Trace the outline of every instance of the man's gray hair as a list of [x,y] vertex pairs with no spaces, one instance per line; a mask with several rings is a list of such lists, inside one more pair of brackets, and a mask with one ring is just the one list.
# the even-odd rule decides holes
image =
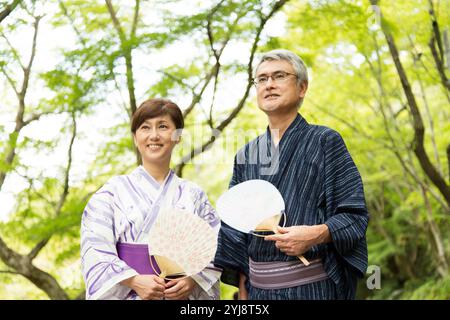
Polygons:
[[255,76],[258,69],[261,64],[266,61],[279,60],[284,60],[290,63],[294,68],[295,72],[298,77],[298,82],[299,84],[305,81],[308,82],[308,74],[306,66],[302,59],[297,55],[289,50],[281,49],[277,49],[264,53],[261,58],[260,61],[255,69]]

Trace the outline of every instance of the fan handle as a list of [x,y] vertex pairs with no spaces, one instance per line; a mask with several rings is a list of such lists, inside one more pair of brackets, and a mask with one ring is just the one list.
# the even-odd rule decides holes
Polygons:
[[162,263],[160,267],[157,260],[162,260],[164,264],[172,264],[178,267],[174,262],[169,259],[162,256],[152,256],[154,257],[157,264],[160,268],[161,272],[159,273],[154,265],[150,255],[150,265],[155,274],[159,276],[161,278],[167,281],[173,280],[176,279],[183,279],[187,277],[186,273],[182,272],[172,273],[168,274],[166,273],[167,269],[168,268],[163,268]]
[[[273,218],[277,216],[276,215],[268,219],[264,220],[261,224],[263,224],[266,226],[270,225],[272,229],[262,229],[262,228],[258,230],[258,228],[254,231],[249,232],[258,237],[265,237],[265,235],[260,235],[262,234],[255,233],[255,231],[259,231],[263,232],[264,231],[272,231],[276,234],[279,234],[276,229],[279,223],[279,218],[277,222]],[[297,256],[297,257],[305,266],[309,266],[310,262],[302,255]],[[286,223],[286,214],[284,210],[282,210],[283,222],[282,228],[283,227],[285,227]],[[281,219],[281,214],[280,217]]]

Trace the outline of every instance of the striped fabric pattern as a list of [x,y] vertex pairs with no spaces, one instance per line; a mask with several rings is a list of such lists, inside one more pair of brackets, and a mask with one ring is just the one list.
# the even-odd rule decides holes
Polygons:
[[327,279],[328,276],[323,267],[323,265],[320,259],[310,261],[310,265],[306,266],[299,261],[267,262],[255,262],[249,258],[249,266],[250,270],[249,277],[250,284],[255,287],[263,289],[277,289],[293,287],[307,284]]
[[[309,260],[321,258],[329,279],[312,284],[274,291],[254,288],[248,283],[249,299],[353,299],[355,295],[357,277],[362,277],[367,269],[367,246],[365,236],[369,218],[366,206],[362,181],[359,173],[339,133],[327,127],[308,124],[299,113],[284,134],[277,148],[273,146],[269,130],[246,145],[236,155],[230,187],[250,179],[261,179],[271,182],[281,193],[285,202],[286,226],[326,224],[329,228],[333,243],[314,246],[303,255]],[[298,258],[285,255],[274,244],[261,238],[239,232],[222,223],[215,263],[223,268],[222,282],[237,286],[237,273],[242,272],[248,276],[248,260],[264,262],[277,261],[291,261]]]

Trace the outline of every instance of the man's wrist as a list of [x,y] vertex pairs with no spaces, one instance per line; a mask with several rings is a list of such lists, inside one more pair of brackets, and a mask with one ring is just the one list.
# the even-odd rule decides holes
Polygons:
[[322,224],[317,226],[319,230],[318,243],[319,244],[323,244],[328,243],[332,241],[331,235],[328,227],[326,224]]

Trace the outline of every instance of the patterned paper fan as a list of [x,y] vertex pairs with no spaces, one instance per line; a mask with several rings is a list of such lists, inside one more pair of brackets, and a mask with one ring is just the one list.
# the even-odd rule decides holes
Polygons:
[[[277,188],[268,181],[256,179],[254,180],[249,180],[234,186],[224,193],[217,201],[217,213],[224,222],[235,229],[245,233],[251,233],[258,236],[261,236],[254,231],[270,231],[277,232],[277,227],[284,212],[285,206],[283,198]],[[302,255],[298,257],[306,266],[310,264]]]
[[197,215],[179,210],[174,209],[171,209],[160,212],[149,233],[149,248],[150,254],[154,256],[159,268],[161,272],[160,276],[164,278],[168,278],[180,276],[191,276],[203,270],[213,258],[215,254],[217,246],[217,235],[208,223]]

